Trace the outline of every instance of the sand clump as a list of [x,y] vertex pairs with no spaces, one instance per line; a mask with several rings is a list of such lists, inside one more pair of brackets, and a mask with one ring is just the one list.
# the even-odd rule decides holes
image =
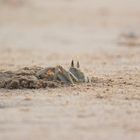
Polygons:
[[40,67],[36,67],[28,68],[30,67],[26,67],[21,69],[20,69],[16,71],[12,71],[0,72],[0,88],[15,89],[21,89],[25,88],[32,89],[36,89],[49,87],[50,88],[54,88],[58,87],[62,83],[58,81],[53,81],[52,79],[52,82],[49,78],[47,79],[44,77],[39,77],[38,74],[39,73],[44,69]]

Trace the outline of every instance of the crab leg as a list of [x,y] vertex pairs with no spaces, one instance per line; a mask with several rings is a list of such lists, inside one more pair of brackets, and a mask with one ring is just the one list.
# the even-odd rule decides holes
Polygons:
[[69,73],[71,77],[74,81],[74,82],[78,82],[78,78],[75,77],[74,74],[72,74],[69,70]]
[[63,67],[59,66],[57,66],[55,70],[55,79],[57,79],[57,77],[63,82],[67,83],[74,84],[73,79],[71,77],[70,73],[66,71]]

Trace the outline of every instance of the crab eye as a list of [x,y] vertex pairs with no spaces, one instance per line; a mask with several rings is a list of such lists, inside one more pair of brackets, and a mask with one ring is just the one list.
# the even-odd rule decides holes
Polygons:
[[74,67],[74,61],[72,59],[71,66],[72,67]]
[[80,68],[80,64],[78,60],[77,64],[77,68]]

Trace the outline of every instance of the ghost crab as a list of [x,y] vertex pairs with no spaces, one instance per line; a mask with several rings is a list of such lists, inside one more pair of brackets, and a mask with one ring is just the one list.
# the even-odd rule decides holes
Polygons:
[[68,71],[63,68],[63,67],[59,65],[55,67],[50,67],[42,70],[37,73],[37,77],[38,79],[42,79],[46,80],[44,79],[51,81],[59,81],[65,84],[70,84],[72,85],[76,83],[82,83],[89,82],[89,78],[87,76],[86,78],[84,74],[80,69],[80,65],[78,61],[76,66],[75,68],[74,62],[72,59],[71,65]]
[[88,79],[80,69],[80,65],[78,61],[76,67],[74,65],[74,60],[73,62],[72,60],[71,65],[68,71],[66,70],[61,66],[43,68],[41,67],[25,67],[16,71],[9,71],[1,72],[0,70],[0,88],[15,89],[36,89],[49,87],[52,88],[59,87],[65,84],[66,85],[73,85],[76,83],[82,83],[89,82],[89,77]]

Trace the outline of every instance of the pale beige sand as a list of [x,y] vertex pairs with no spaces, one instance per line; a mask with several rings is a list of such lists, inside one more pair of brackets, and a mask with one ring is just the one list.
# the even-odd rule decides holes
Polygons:
[[99,82],[92,85],[79,85],[72,87],[68,87],[53,89],[27,90],[10,90],[0,89],[0,140],[23,140],[27,139],[36,140],[41,139],[46,140],[95,140],[93,139],[102,140],[139,140],[140,138],[140,46],[130,47],[117,44],[119,34],[125,31],[132,31],[140,33],[140,17],[139,0],[105,0],[101,1],[97,0],[40,0],[25,1],[23,5],[17,4],[17,6],[8,4],[8,0],[3,5],[2,0],[0,2],[0,70],[13,70],[27,66],[31,66],[35,65],[44,67],[47,66],[54,66],[60,64],[68,69],[71,59],[80,60],[81,64],[81,68],[87,75],[100,78]]

